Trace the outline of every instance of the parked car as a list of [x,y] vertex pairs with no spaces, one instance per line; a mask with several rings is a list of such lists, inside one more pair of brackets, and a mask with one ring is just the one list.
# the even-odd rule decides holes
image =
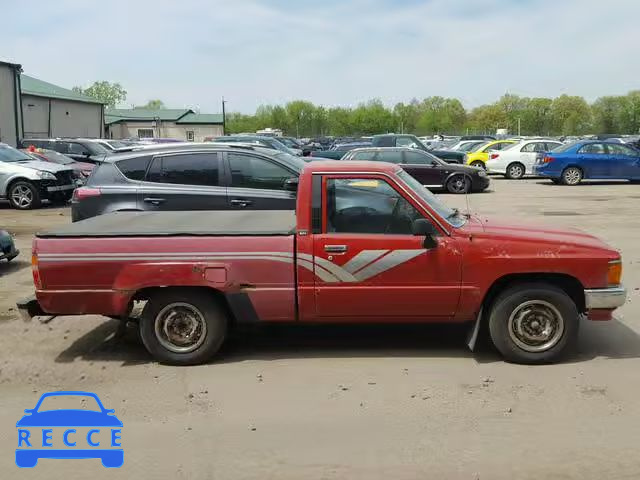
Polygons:
[[131,149],[132,145],[127,142],[122,141],[113,139],[88,139],[100,144],[110,150],[118,152],[127,151]]
[[314,151],[310,153],[308,160],[321,159],[329,159],[338,160],[342,158],[346,153],[356,148],[360,148],[364,147],[371,146],[371,142],[350,142],[352,143],[337,144],[333,146],[328,150]]
[[7,260],[8,262],[17,257],[20,252],[15,246],[14,240],[10,234],[5,230],[0,229],[0,260]]
[[581,141],[571,144],[563,145],[544,155],[535,166],[534,173],[540,176],[549,178],[556,183],[561,183],[567,185],[576,185],[585,179],[628,180],[634,182],[640,181],[640,151],[628,145],[605,141]]
[[218,210],[239,209],[252,210],[295,209],[295,193],[297,178],[305,163],[301,158],[287,153],[245,144],[210,143],[182,145],[130,152],[110,156],[96,168],[83,187],[76,189],[72,199],[72,222],[115,211],[204,210]]
[[457,143],[448,149],[448,150],[463,152],[467,152],[472,150],[478,147],[482,144],[487,142],[484,140],[462,140]]
[[478,140],[489,141],[496,140],[496,137],[491,135],[465,135],[460,138],[460,141],[471,140]]
[[96,164],[102,162],[112,151],[94,140],[82,139],[62,139],[58,138],[52,139],[34,138],[36,139],[23,139],[21,143],[23,148],[28,148],[32,146],[39,148],[57,151],[77,161]]
[[558,361],[575,347],[582,315],[592,320],[611,320],[613,311],[625,303],[620,253],[594,236],[574,230],[507,223],[465,214],[448,207],[399,166],[380,162],[319,161],[306,164],[299,178],[297,211],[159,212],[118,212],[37,234],[32,247],[35,295],[18,302],[19,313],[27,320],[38,315],[99,315],[130,319],[134,304],[145,303],[138,322],[142,343],[156,360],[178,366],[210,361],[237,326],[291,321],[299,324],[435,322],[468,324],[471,332],[486,329],[497,350],[509,361],[532,364]]
[[533,170],[536,163],[537,153],[546,152],[563,145],[561,142],[550,140],[541,139],[537,140],[525,141],[505,147],[500,152],[491,152],[488,159],[485,163],[486,168],[489,173],[499,173],[510,179],[520,179],[529,174],[533,174]]
[[454,163],[463,164],[464,153],[455,151],[438,149],[431,149],[421,142],[419,138],[414,135],[408,134],[385,134],[373,136],[372,145],[375,147],[407,147],[416,149],[431,153],[441,159],[448,163]]
[[448,164],[430,153],[406,147],[361,148],[352,150],[343,156],[342,161],[378,161],[398,164],[414,178],[431,190],[443,190],[457,194],[483,191],[488,188],[490,181],[485,171],[474,167]]
[[495,140],[493,141],[489,141],[477,147],[464,155],[464,163],[479,168],[486,168],[485,162],[489,159],[489,151],[494,150],[501,150],[518,142],[514,140]]
[[23,150],[23,151],[38,160],[46,161],[62,165],[65,165],[74,170],[78,179],[83,183],[91,173],[95,166],[95,164],[84,162],[78,162],[65,155],[59,153],[53,150],[40,149],[35,147]]
[[68,202],[76,185],[76,176],[73,169],[63,165],[37,160],[23,152],[4,144],[0,144],[0,199],[7,199],[12,207],[23,210],[37,208],[41,205],[42,200],[48,200],[54,203],[61,204]]
[[217,143],[241,143],[258,145],[269,149],[276,150],[293,155],[302,156],[302,150],[289,148],[275,137],[252,135],[230,135],[216,138],[210,141]]

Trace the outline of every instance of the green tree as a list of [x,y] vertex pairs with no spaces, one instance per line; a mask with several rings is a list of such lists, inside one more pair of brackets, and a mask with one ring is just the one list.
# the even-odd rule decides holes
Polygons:
[[363,135],[373,135],[373,134],[390,132],[395,130],[395,120],[391,111],[385,107],[379,99],[375,99],[359,105],[353,110],[351,117],[352,119],[353,133]]
[[553,100],[548,98],[531,98],[528,102],[527,107],[521,114],[521,131],[523,135],[551,135],[552,130],[551,111]]
[[507,128],[508,124],[508,119],[504,110],[496,104],[484,105],[473,109],[469,116],[467,126],[472,132],[480,134],[486,134],[495,133],[498,128]]
[[466,112],[460,101],[457,99],[435,96],[426,98],[418,105],[419,117],[416,126],[417,133],[422,134],[451,133],[461,132],[463,128],[466,118]]
[[565,94],[553,100],[550,114],[554,131],[555,134],[568,135],[577,135],[586,133],[590,131],[592,127],[592,121],[591,108],[583,98],[579,96],[570,96]]
[[353,129],[351,112],[349,109],[341,107],[335,107],[327,110],[327,124],[328,134],[339,136],[345,136],[353,133]]
[[296,100],[286,104],[284,108],[285,108],[292,133],[297,137],[310,136],[312,133],[313,120],[316,107],[311,102],[300,100]]
[[136,106],[133,108],[138,109],[159,110],[166,108],[166,107],[163,101],[158,99],[153,99],[148,101],[145,105]]
[[95,99],[103,103],[108,107],[112,108],[126,100],[127,92],[119,83],[111,83],[107,81],[95,81],[92,85],[85,89],[78,86],[73,87],[73,91],[80,93]]

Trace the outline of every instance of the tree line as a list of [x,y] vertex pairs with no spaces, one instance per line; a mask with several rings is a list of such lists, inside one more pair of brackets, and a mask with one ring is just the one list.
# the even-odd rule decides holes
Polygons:
[[[554,98],[535,97],[531,98],[506,93],[496,102],[467,110],[458,99],[435,96],[398,103],[390,109],[376,98],[352,108],[338,107],[327,107],[302,100],[292,101],[284,105],[266,105],[258,107],[254,114],[231,113],[227,115],[226,128],[227,133],[254,132],[268,127],[282,129],[287,135],[300,137],[368,135],[387,132],[412,133],[419,135],[448,134],[492,134],[502,127],[512,134],[558,136],[593,134],[640,134],[640,89],[621,96],[604,96],[589,104],[583,97],[564,95]],[[74,87],[74,91],[96,98],[111,108],[126,101],[127,91],[118,83],[99,81],[86,88]],[[156,99],[135,108],[159,109],[165,107],[161,100]]]
[[623,96],[607,96],[599,98],[591,105],[581,96],[562,95],[556,98],[530,98],[506,93],[496,102],[467,110],[458,99],[435,96],[421,100],[414,99],[408,103],[399,103],[390,109],[377,99],[363,103],[354,108],[334,107],[329,108],[302,100],[292,101],[284,105],[267,105],[258,107],[254,115],[231,113],[227,115],[227,133],[253,132],[268,127],[282,129],[287,135],[299,137],[314,137],[326,135],[343,136],[368,135],[387,132],[412,133],[417,135],[450,134],[493,134],[500,128],[508,129],[510,134],[557,136],[593,134],[640,134],[640,89]]

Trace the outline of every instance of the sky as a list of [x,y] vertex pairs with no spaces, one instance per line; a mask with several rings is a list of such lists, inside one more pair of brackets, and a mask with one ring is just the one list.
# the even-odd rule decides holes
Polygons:
[[637,59],[640,42],[640,0],[267,0],[21,0],[0,0],[0,59],[21,64],[27,74],[67,88],[103,80],[122,83],[128,93],[125,107],[158,98],[171,108],[195,108],[204,113],[219,113],[221,96],[227,100],[227,111],[253,113],[260,104],[281,104],[300,98],[327,106],[352,106],[375,97],[390,105],[434,95],[458,98],[469,108],[494,101],[506,92],[527,96],[583,95],[590,102],[603,95],[623,94],[640,87],[640,63]]

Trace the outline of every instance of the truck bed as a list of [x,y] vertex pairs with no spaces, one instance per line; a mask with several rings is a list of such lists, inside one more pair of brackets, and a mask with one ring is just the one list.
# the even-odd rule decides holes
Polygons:
[[122,237],[187,236],[286,236],[294,234],[296,223],[295,212],[286,210],[256,211],[175,211],[153,212],[114,212],[67,225],[35,235],[40,238],[81,237]]

